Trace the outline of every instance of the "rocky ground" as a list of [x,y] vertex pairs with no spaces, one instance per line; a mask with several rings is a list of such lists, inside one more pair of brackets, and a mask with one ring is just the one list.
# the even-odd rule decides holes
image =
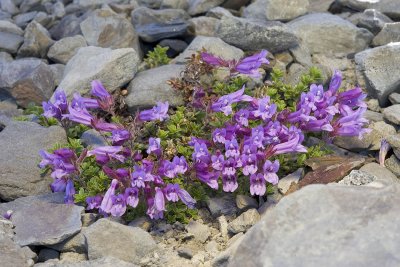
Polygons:
[[[400,266],[400,227],[398,223],[400,186],[400,2],[396,0],[194,0],[0,0],[0,215],[9,210],[15,211],[11,220],[0,219],[0,266],[27,266],[241,266]],[[100,79],[108,90],[127,92],[125,101],[131,111],[167,100],[174,106],[183,104],[183,98],[165,83],[168,79],[178,76],[187,57],[204,47],[212,53],[227,59],[240,58],[246,52],[267,49],[270,53],[271,65],[285,71],[287,83],[295,83],[301,73],[314,65],[322,69],[326,82],[334,69],[342,70],[346,89],[359,83],[369,95],[367,116],[372,130],[362,141],[356,138],[338,138],[330,148],[345,160],[309,162],[310,172],[301,169],[280,180],[276,192],[264,202],[245,196],[210,198],[200,210],[200,219],[185,225],[160,221],[153,222],[143,217],[129,223],[84,212],[83,207],[63,204],[63,195],[49,193],[50,177],[41,175],[37,165],[40,160],[38,149],[49,149],[54,143],[66,141],[65,131],[59,126],[44,128],[33,121],[24,122],[12,120],[31,102],[40,103],[51,98],[56,87],[61,86],[70,97],[73,92],[88,93],[92,79]],[[142,59],[157,44],[170,47],[168,54],[174,58],[170,65],[144,70]],[[375,163],[382,138],[386,138],[393,150],[382,166]],[[288,195],[294,185],[305,188]],[[306,143],[311,144],[319,141],[311,138]],[[94,141],[87,132],[87,143]],[[328,185],[306,185],[310,183],[323,183]]]

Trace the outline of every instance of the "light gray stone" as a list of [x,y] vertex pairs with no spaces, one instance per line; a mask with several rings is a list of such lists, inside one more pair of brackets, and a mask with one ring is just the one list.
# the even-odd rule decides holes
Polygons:
[[189,8],[189,4],[190,0],[162,0],[161,4],[160,5],[160,9],[181,9],[186,10]]
[[389,104],[388,95],[400,89],[400,68],[398,68],[398,63],[400,60],[400,42],[374,48],[366,50],[355,55],[356,69],[357,67],[357,80],[361,79],[365,79],[366,83],[366,88],[370,97],[378,99],[381,106],[385,106]]
[[[246,236],[242,234],[244,233],[240,233],[231,238],[231,239],[235,239],[234,241],[228,240],[231,241],[230,244],[226,250],[222,252],[218,255],[212,261],[212,267],[226,267],[230,261],[231,260],[231,256],[235,253],[241,243],[245,237]],[[246,266],[248,265],[243,265]]]
[[9,33],[21,36],[23,36],[24,32],[22,29],[13,23],[9,21],[5,20],[0,20],[0,32],[1,32]]
[[236,234],[240,232],[244,232],[246,231],[260,220],[260,215],[256,209],[251,209],[247,211],[246,211],[229,223],[228,227],[228,231],[231,233]]
[[42,176],[40,170],[37,166],[41,159],[39,152],[40,148],[46,150],[51,148],[56,143],[64,143],[67,141],[65,131],[60,126],[54,126],[47,128],[41,126],[35,123],[29,122],[20,122],[12,121],[6,122],[0,119],[0,123],[6,126],[0,133],[0,147],[2,148],[0,152],[0,198],[7,200],[11,200],[25,196],[39,194],[50,191],[49,186],[52,180],[48,175]]
[[84,254],[77,253],[73,252],[62,252],[64,253],[60,253],[60,261],[63,263],[76,263],[80,262],[85,261],[87,260],[87,256]]
[[197,36],[190,44],[182,54],[181,54],[172,61],[173,63],[182,64],[186,63],[186,58],[190,58],[192,54],[196,54],[197,52],[202,50],[202,48],[206,49],[209,53],[227,60],[235,59],[238,60],[243,57],[244,53],[241,49],[237,48],[226,43],[219,38],[213,37]]
[[393,184],[398,183],[400,182],[398,178],[391,171],[384,167],[374,162],[373,163],[369,163],[360,168],[360,171],[362,171],[369,174],[374,176],[378,178],[366,186],[371,186],[382,187],[382,183],[384,185],[389,185]]
[[[333,53],[352,53],[361,51],[367,48],[373,37],[372,33],[365,29],[361,29],[349,22],[337,16],[326,13],[316,13],[303,16],[288,23],[288,27],[293,31],[305,46],[309,49],[311,53]],[[323,38],[320,36],[326,36]]]
[[378,46],[385,45],[392,42],[400,42],[400,22],[395,22],[397,23],[386,23],[382,29],[375,37],[372,42],[373,46]]
[[119,259],[112,256],[106,256],[101,258],[93,260],[86,261],[72,262],[53,262],[51,261],[44,263],[35,264],[35,267],[117,267],[115,266],[122,267],[138,267],[138,265],[128,262]]
[[15,24],[19,26],[20,27],[25,28],[28,24],[30,22],[34,19],[38,12],[36,11],[32,11],[27,13],[19,14],[13,17]]
[[238,208],[239,209],[243,211],[252,208],[258,208],[258,203],[256,199],[250,196],[244,195],[237,195],[236,198],[236,205]]
[[232,13],[228,10],[222,7],[218,6],[218,7],[213,8],[208,11],[206,15],[206,16],[215,18],[220,19],[224,16],[232,16]]
[[64,64],[53,64],[49,65],[50,69],[52,72],[55,86],[58,86],[60,83],[64,74],[65,66]]
[[311,12],[327,12],[332,4],[336,1],[334,0],[309,0],[309,4],[308,11]]
[[350,185],[354,185],[358,186],[368,184],[372,182],[377,179],[377,177],[369,173],[358,170],[352,170],[349,175],[345,176],[342,180],[338,182],[339,184]]
[[[244,239],[233,254],[228,266],[232,267],[239,266],[338,266],[397,266],[400,260],[397,254],[400,237],[400,227],[395,219],[400,211],[398,203],[400,199],[400,184],[380,188],[362,187],[352,187],[340,185],[310,185],[286,197],[246,234]],[[381,246],[375,246],[378,242]]]
[[193,35],[196,36],[210,36],[214,37],[216,34],[217,27],[219,23],[219,20],[215,18],[204,16],[199,16],[201,17],[197,17],[191,18],[188,22],[188,32]]
[[45,57],[47,53],[48,49],[54,42],[51,38],[48,32],[42,25],[35,21],[31,21],[26,28],[24,36],[24,42],[18,51],[18,55],[22,57]]
[[373,122],[383,121],[383,114],[379,112],[375,112],[370,110],[366,110],[366,112],[364,114],[364,119],[365,117],[368,121]]
[[396,104],[388,107],[383,110],[383,114],[384,118],[392,123],[397,124],[395,125],[400,125],[400,104]]
[[80,35],[75,35],[77,36],[70,37],[66,37],[54,43],[50,48],[47,55],[49,59],[53,60],[53,61],[58,63],[65,64],[76,54],[81,47],[85,47],[87,46],[86,41],[84,37]]
[[129,92],[125,100],[128,107],[131,112],[135,112],[140,108],[145,108],[153,106],[159,101],[163,102],[168,101],[170,106],[178,106],[184,104],[182,96],[167,83],[167,81],[174,78],[178,78],[180,74],[184,69],[183,65],[173,65],[166,65],[140,72],[136,76],[131,82],[128,87]]
[[19,35],[11,33],[5,32],[0,32],[0,51],[9,52],[7,53],[15,54],[18,50],[23,41],[23,37],[22,37]]
[[385,164],[386,168],[392,172],[392,173],[398,177],[400,177],[400,160],[395,156],[397,155],[393,155],[391,156],[385,160]]
[[29,258],[27,258],[25,254],[23,249],[12,241],[10,238],[0,236],[0,261],[2,266],[5,267],[29,267],[33,265],[33,261]]
[[18,8],[14,2],[13,0],[0,0],[0,8],[4,11],[12,15],[19,13],[19,9]]
[[400,93],[393,93],[389,95],[389,100],[393,105],[396,104],[400,104]]
[[[390,18],[378,11],[374,9],[366,9],[362,14],[358,20],[356,25],[359,27],[365,28],[374,34],[378,34],[382,29],[385,25],[386,23],[390,23],[393,22]],[[359,14],[361,13],[356,13]]]
[[188,13],[193,16],[196,15],[200,14],[205,13],[211,9],[218,6],[224,2],[226,0],[191,0],[189,3]]
[[299,169],[292,173],[280,179],[277,186],[279,191],[283,194],[285,194],[289,189],[292,183],[293,183],[297,184],[299,181],[304,175],[304,170],[303,168],[299,168]]
[[84,208],[74,205],[67,205],[63,203],[63,193],[24,197],[11,202],[0,204],[0,211],[2,215],[5,210],[13,210],[11,220],[15,227],[15,234],[14,241],[21,246],[32,245],[50,245],[59,243],[80,231],[81,227],[81,222],[80,218]]
[[15,102],[5,100],[0,102],[0,115],[6,116],[11,118],[12,117],[18,116],[22,115],[22,110],[17,107],[16,103],[13,103]]
[[96,80],[100,80],[107,90],[111,92],[124,85],[132,79],[137,70],[139,62],[139,56],[133,48],[124,48],[112,50],[109,48],[102,48],[90,46],[88,47],[84,47],[79,49],[77,54],[67,63],[64,73],[64,77],[59,86],[59,87],[63,88],[69,98],[71,98],[74,92],[79,92],[83,95],[87,94],[91,88],[91,81]]
[[254,18],[266,20],[270,20],[289,21],[295,18],[303,15],[307,13],[309,5],[309,0],[256,0],[244,9],[243,16],[247,18]]
[[397,157],[398,158],[400,159],[400,134],[395,134],[397,135],[392,135],[387,137],[386,139],[388,143],[389,143],[393,150],[393,151]]
[[198,242],[204,243],[206,242],[210,235],[210,230],[208,226],[197,221],[190,221],[186,227],[185,227],[188,233],[193,235],[195,240],[200,241]]
[[336,2],[341,5],[355,10],[362,11],[366,9],[375,9],[381,12],[394,19],[396,19],[400,18],[400,7],[397,0],[337,0]]
[[228,216],[234,215],[238,212],[238,208],[236,206],[235,199],[233,195],[225,194],[225,195],[221,197],[217,197],[209,198],[206,202],[208,208],[212,216],[215,218],[219,217],[221,215],[230,215]]
[[48,247],[57,251],[62,252],[68,252],[83,253],[83,254],[87,253],[86,246],[86,241],[84,236],[82,233],[78,233],[64,240],[63,241],[53,245],[49,245]]
[[[111,256],[124,261],[139,264],[141,259],[156,249],[156,244],[150,235],[150,234],[139,228],[126,226],[106,219],[101,219],[83,231],[86,238],[88,254],[89,259],[92,260],[104,257]],[[113,239],[113,243],[109,241]]]
[[273,53],[284,51],[290,48],[294,47],[298,44],[298,40],[295,35],[285,24],[278,22],[246,19],[230,16],[223,16],[221,19],[220,24],[217,30],[217,36],[227,43],[244,50],[255,50],[266,49]]

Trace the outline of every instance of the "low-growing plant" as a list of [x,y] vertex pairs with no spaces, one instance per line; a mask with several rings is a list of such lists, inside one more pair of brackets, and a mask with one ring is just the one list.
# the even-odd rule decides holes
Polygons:
[[[49,170],[54,181],[51,185],[52,190],[65,192],[65,203],[85,202],[88,210],[96,209],[103,215],[124,216],[129,220],[145,211],[152,219],[165,218],[171,222],[177,220],[184,222],[197,217],[195,209],[197,201],[205,200],[213,191],[238,192],[248,192],[255,196],[264,196],[279,180],[278,175],[284,175],[302,166],[307,158],[329,153],[317,146],[308,149],[302,144],[306,134],[318,134],[328,142],[337,136],[362,136],[368,129],[363,128],[367,122],[362,116],[366,109],[363,100],[365,96],[359,88],[339,93],[342,76],[336,71],[327,90],[320,85],[312,84],[320,79],[320,73],[314,69],[301,78],[301,82],[295,86],[283,84],[281,74],[277,70],[273,71],[270,85],[252,90],[246,90],[246,82],[253,78],[261,78],[259,67],[269,63],[266,58],[267,51],[263,51],[240,60],[226,60],[212,55],[204,51],[192,57],[181,77],[168,82],[182,92],[188,104],[174,110],[169,108],[168,102],[159,102],[152,109],[144,110],[125,121],[115,115],[115,101],[99,81],[93,81],[91,94],[96,98],[85,98],[76,93],[70,104],[62,90],[56,90],[54,102],[43,103],[44,117],[55,119],[70,133],[69,145],[63,147],[59,146],[49,151],[40,151],[42,159],[40,167]],[[89,128],[97,130],[109,144],[105,146],[83,148],[78,139],[79,133]],[[222,69],[226,77],[214,77]]]
[[167,55],[167,50],[168,52],[169,47],[163,47],[159,45],[157,45],[154,49],[153,51],[149,51],[144,59],[144,61],[149,68],[152,68],[157,67],[163,65],[165,65],[169,63],[170,59]]

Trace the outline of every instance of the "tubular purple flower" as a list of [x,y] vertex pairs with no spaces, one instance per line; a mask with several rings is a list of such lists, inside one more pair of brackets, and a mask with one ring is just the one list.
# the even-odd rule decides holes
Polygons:
[[232,157],[236,157],[240,155],[238,142],[237,141],[235,138],[231,138],[233,139],[231,140],[226,141],[225,146],[225,151],[226,149],[225,155],[227,158]]
[[177,202],[179,199],[179,197],[177,193],[178,192],[180,188],[178,184],[169,184],[163,189],[164,193],[164,194],[167,200],[173,202]]
[[283,142],[273,146],[274,155],[282,154],[287,153],[296,153],[307,152],[307,149],[302,145],[300,144],[304,141],[304,136],[302,132],[294,126],[291,126],[289,130],[289,134],[287,142]]
[[379,162],[381,166],[385,167],[385,159],[387,154],[390,149],[391,146],[390,145],[385,139],[382,139],[379,153]]
[[86,200],[87,205],[86,210],[98,209],[100,206],[103,198],[101,197],[103,196],[98,196],[87,197]]
[[220,97],[217,101],[212,104],[211,109],[215,112],[223,112],[226,116],[232,113],[232,109],[231,104],[236,103],[242,101],[249,102],[253,100],[253,98],[244,94],[244,92],[245,86],[243,85],[242,89],[239,90],[230,94]]
[[266,50],[262,50],[261,52],[245,58],[240,60],[236,65],[234,68],[234,70],[242,74],[246,74],[250,76],[251,77],[257,78],[261,77],[261,73],[257,70],[261,67],[262,64],[269,64],[269,62],[266,58],[267,52]]
[[134,170],[131,175],[131,183],[132,187],[143,188],[145,187],[146,183],[147,182],[154,181],[154,177],[150,172],[150,170],[146,170],[144,167],[137,165],[135,165]]
[[117,130],[112,130],[112,134],[111,139],[113,145],[116,146],[123,145],[126,141],[130,139],[131,136],[129,131],[128,131],[124,129],[115,129]]
[[244,109],[240,109],[239,111],[235,113],[234,118],[235,120],[239,125],[247,127],[248,125],[248,120],[250,112],[248,110]]
[[194,146],[194,151],[192,155],[193,161],[198,162],[203,162],[208,163],[210,160],[210,155],[207,147],[205,143],[198,143],[196,142]]
[[164,211],[166,210],[165,205],[164,193],[163,193],[162,189],[161,189],[157,187],[157,188],[154,189],[156,190],[154,200],[154,204],[158,211]]
[[244,175],[248,176],[248,175],[256,173],[257,169],[258,171],[257,162],[257,158],[256,154],[251,154],[249,155],[242,155],[241,159],[243,163],[243,166],[242,171]]
[[238,187],[237,179],[236,175],[222,175],[223,191],[228,192],[234,192]]
[[165,176],[169,178],[175,178],[176,174],[176,167],[174,163],[167,160],[163,160],[160,165],[159,170],[159,174]]
[[56,179],[51,183],[50,187],[53,193],[54,192],[65,192],[67,184],[67,180],[63,178],[58,178],[60,179]]
[[208,64],[212,66],[227,66],[227,62],[219,57],[217,57],[209,53],[203,52],[200,54],[203,61]]
[[224,144],[226,141],[226,130],[225,128],[219,129],[221,128],[217,128],[213,131],[212,135],[214,143],[220,143]]
[[48,165],[53,164],[54,160],[60,158],[59,156],[55,155],[44,150],[40,150],[39,153],[42,158],[42,160],[39,164],[40,169],[41,168],[45,168]]
[[4,214],[3,212],[3,216],[2,214],[3,218],[5,218],[7,220],[11,220],[12,214],[13,214],[13,210],[7,210]]
[[111,159],[115,159],[121,162],[125,162],[125,158],[123,155],[117,154],[122,151],[123,147],[121,146],[101,146],[87,152],[87,156],[90,156],[95,155],[96,159],[100,164],[104,164],[108,162]]
[[357,136],[361,139],[364,134],[370,132],[371,130],[363,127],[368,124],[368,120],[363,117],[366,108],[361,107],[355,110],[346,105],[342,105],[339,109],[340,109],[340,118],[334,122],[333,126],[334,130],[331,134],[332,137],[337,136]]
[[330,96],[332,96],[336,94],[340,87],[342,82],[342,75],[340,71],[336,70],[335,69],[334,75],[332,77],[329,87]]
[[92,90],[91,89],[91,94],[99,98],[98,103],[101,109],[105,110],[106,111],[110,111],[112,108],[114,104],[114,99],[112,95],[106,90],[100,81],[96,80],[95,80],[91,82]]
[[111,209],[113,205],[112,197],[115,196],[115,191],[118,184],[118,180],[114,179],[113,179],[109,188],[106,192],[102,200],[100,207],[101,210],[106,213],[110,213]]
[[151,154],[152,153],[156,155],[156,156],[160,156],[161,154],[161,143],[160,145],[161,140],[160,138],[156,138],[150,137],[149,140],[149,145],[147,150],[147,154]]
[[223,167],[223,164],[225,160],[223,155],[219,153],[215,155],[213,155],[211,156],[212,166],[213,169],[218,171],[222,171]]
[[253,116],[257,118],[260,117],[261,117],[261,119],[265,121],[268,119],[272,118],[272,117],[275,113],[277,109],[277,106],[274,104],[270,104],[270,98],[268,95],[267,97],[260,99],[257,102],[256,100],[257,105],[257,109],[256,110],[252,112]]
[[175,170],[175,173],[183,174],[187,171],[188,167],[188,165],[184,156],[178,157],[179,156],[175,156],[173,159],[172,163],[175,165],[174,172]]
[[264,177],[265,181],[266,181],[274,185],[278,183],[279,179],[277,175],[275,174],[278,172],[280,165],[278,160],[276,160],[272,163],[271,161],[267,160],[266,160],[263,167]]
[[110,132],[118,130],[121,130],[121,126],[117,125],[113,123],[110,123],[106,122],[102,119],[100,119],[94,118],[92,121],[92,125],[97,131],[106,132]]
[[195,208],[196,201],[193,199],[187,191],[181,188],[178,189],[177,193],[180,199],[187,207],[191,209]]
[[76,192],[74,186],[74,181],[73,183],[72,179],[68,179],[66,186],[65,192],[64,203],[69,204],[74,204],[74,196]]
[[61,110],[57,107],[54,105],[49,101],[50,102],[42,102],[43,111],[43,116],[47,118],[55,118],[59,120],[61,119]]
[[126,202],[127,205],[129,205],[134,208],[138,205],[139,201],[139,190],[136,188],[126,188],[124,195]]
[[61,158],[59,159],[55,159],[53,162],[53,172],[51,173],[51,177],[54,179],[64,178],[65,177],[76,171],[76,169],[74,165],[68,162],[66,162],[62,159]]
[[66,95],[64,91],[62,89],[58,88],[55,92],[54,94],[55,98],[54,106],[58,107],[62,113],[66,112],[68,108],[68,104]]
[[72,121],[83,124],[89,126],[91,126],[94,118],[92,116],[85,108],[79,108],[81,107],[74,108],[70,105],[68,108],[69,114],[62,115],[63,120],[65,118],[66,118]]
[[266,191],[266,187],[265,183],[266,181],[263,174],[260,173],[256,174],[255,173],[250,176],[250,191],[251,195],[257,195],[262,196],[264,195]]
[[76,108],[76,106],[79,106],[81,108],[86,108],[84,109],[93,108],[99,108],[99,105],[97,100],[95,99],[83,97],[78,93],[74,93],[73,98],[71,104],[72,107]]
[[156,120],[163,121],[167,119],[169,117],[167,113],[168,111],[169,106],[168,102],[163,103],[161,102],[157,102],[157,105],[152,108],[153,109],[145,110],[139,113],[139,119],[143,121],[154,121]]
[[218,184],[218,178],[220,175],[220,173],[206,170],[196,170],[197,178],[198,176],[199,180],[205,183],[211,188],[217,190],[218,190],[219,185]]
[[366,97],[367,95],[363,93],[361,88],[360,87],[356,87],[356,88],[343,92],[339,93],[338,96],[338,101],[340,105],[346,105],[350,107],[361,107],[363,108],[367,107],[365,102],[363,101]]
[[126,203],[125,198],[123,194],[120,194],[116,196],[114,194],[111,198],[112,204],[110,211],[111,215],[115,217],[119,217],[123,215],[126,211]]

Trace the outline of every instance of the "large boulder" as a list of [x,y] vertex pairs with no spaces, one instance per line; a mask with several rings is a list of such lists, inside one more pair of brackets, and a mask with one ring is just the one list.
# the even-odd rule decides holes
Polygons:
[[104,48],[89,46],[79,49],[76,55],[70,60],[66,66],[63,79],[59,85],[66,93],[68,97],[72,96],[74,92],[79,92],[82,94],[87,94],[91,88],[91,80],[100,80],[107,89],[112,92],[113,91],[129,82],[134,76],[138,68],[139,61],[139,57],[136,51],[132,48],[123,48],[113,50],[109,48]]
[[365,51],[355,54],[355,59],[357,71],[357,79],[365,80],[366,84],[366,88],[370,97],[378,99],[381,106],[385,106],[389,104],[388,96],[394,92],[400,92],[400,69],[398,66],[398,62],[400,62],[400,42],[365,50]]
[[394,19],[396,19],[400,18],[400,6],[398,0],[337,0],[336,2],[341,5],[355,10],[362,11],[366,9],[375,9],[381,12]]
[[309,5],[309,0],[259,0],[255,1],[244,9],[243,16],[249,18],[254,18],[268,20],[272,20],[289,21],[295,18],[307,13]]
[[20,197],[44,193],[50,191],[49,185],[52,180],[49,175],[43,175],[38,167],[41,158],[38,152],[42,149],[49,149],[53,147],[55,143],[65,143],[67,140],[65,132],[62,127],[56,126],[46,128],[32,122],[20,122],[0,120],[0,124],[3,125],[0,135],[0,198],[4,200],[12,200]]
[[373,37],[372,33],[365,29],[358,28],[350,22],[343,19],[338,16],[325,13],[315,13],[300,17],[288,23],[288,27],[294,32],[305,46],[309,49],[312,54],[317,53],[345,53],[347,54],[361,51],[367,48]]
[[229,262],[229,267],[242,266],[323,266],[327,267],[334,266],[398,266],[400,261],[397,254],[400,247],[400,226],[397,222],[397,218],[400,211],[400,184],[394,184],[386,185],[375,181],[366,186],[324,185],[310,185],[284,198],[272,209],[248,232]]

